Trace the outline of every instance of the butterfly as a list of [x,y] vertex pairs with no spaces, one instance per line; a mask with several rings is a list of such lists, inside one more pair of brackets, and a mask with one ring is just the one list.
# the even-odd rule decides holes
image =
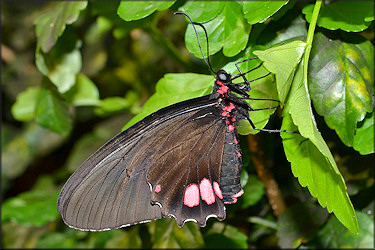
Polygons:
[[[208,218],[215,217],[220,221],[226,219],[225,205],[235,203],[244,192],[240,183],[242,157],[236,125],[245,118],[255,130],[274,132],[291,132],[282,130],[257,129],[249,117],[249,111],[256,111],[246,100],[257,100],[250,97],[248,93],[251,89],[250,82],[246,78],[246,74],[260,66],[243,73],[237,65],[255,58],[251,58],[235,63],[240,73],[231,75],[224,70],[213,71],[208,61],[205,62],[216,75],[212,94],[180,102],[157,111],[115,136],[93,154],[72,174],[63,187],[58,197],[57,208],[64,222],[70,227],[81,230],[100,231],[119,228],[146,222],[165,217],[174,217],[179,227],[188,221],[195,221],[199,226],[204,227]],[[193,22],[186,13],[176,12],[187,17],[193,25],[199,25],[206,31],[203,25]],[[240,77],[245,80],[241,83],[234,83],[233,80]]]

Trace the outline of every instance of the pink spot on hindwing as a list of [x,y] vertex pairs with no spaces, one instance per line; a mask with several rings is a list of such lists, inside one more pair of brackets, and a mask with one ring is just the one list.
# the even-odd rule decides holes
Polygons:
[[199,185],[200,194],[202,199],[203,200],[209,205],[215,202],[215,198],[213,190],[211,183],[207,178],[203,178]]
[[215,181],[213,183],[213,187],[216,195],[221,199],[223,199],[222,191],[221,190],[218,183]]
[[241,157],[241,153],[239,151],[238,153],[238,157]]
[[232,131],[236,128],[232,125],[229,125],[228,127],[229,131]]
[[219,185],[215,180],[212,185],[210,180],[206,178],[203,178],[199,184],[199,188],[196,183],[192,183],[187,186],[185,190],[184,197],[184,205],[185,205],[192,208],[193,207],[198,206],[200,203],[200,198],[204,201],[209,205],[215,203],[216,199],[215,195],[221,199],[223,199],[223,195]]
[[155,192],[158,193],[161,191],[161,187],[159,183],[155,188]]
[[235,144],[238,144],[238,140],[235,138],[234,140]]
[[184,204],[189,207],[191,207],[198,206],[200,201],[199,194],[199,189],[197,184],[196,183],[192,183],[186,187],[184,197]]

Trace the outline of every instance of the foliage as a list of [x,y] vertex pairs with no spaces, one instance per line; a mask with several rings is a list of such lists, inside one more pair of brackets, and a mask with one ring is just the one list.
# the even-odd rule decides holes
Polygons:
[[[371,41],[374,37],[374,3],[370,1],[331,1],[314,3],[289,1],[136,1],[42,2],[35,4],[5,1],[2,5],[3,38],[2,45],[2,112],[2,215],[3,247],[92,248],[204,248],[284,247],[288,248],[373,247],[374,165],[374,45]],[[207,29],[209,44],[208,56],[205,33],[197,26],[198,37],[205,57],[209,56],[213,69],[223,68],[231,73],[238,73],[235,63],[255,56],[259,58],[238,64],[243,73],[264,64],[247,75],[250,81],[272,72],[269,76],[251,82],[251,98],[280,100],[281,112],[271,109],[249,112],[256,127],[299,131],[299,134],[281,133],[281,137],[253,130],[245,120],[238,129],[241,135],[256,134],[265,145],[268,169],[274,173],[287,207],[281,215],[275,213],[268,196],[269,188],[255,168],[254,154],[250,154],[249,136],[240,138],[244,165],[241,180],[245,193],[236,204],[227,206],[227,220],[220,222],[210,218],[204,229],[189,221],[180,230],[172,217],[123,229],[101,232],[82,232],[66,227],[56,209],[56,198],[65,180],[83,161],[108,139],[156,110],[177,102],[210,93],[214,80],[203,60],[192,25],[182,16],[172,14],[176,11],[186,12],[195,22],[201,22]],[[255,110],[275,106],[275,101],[248,101]]]

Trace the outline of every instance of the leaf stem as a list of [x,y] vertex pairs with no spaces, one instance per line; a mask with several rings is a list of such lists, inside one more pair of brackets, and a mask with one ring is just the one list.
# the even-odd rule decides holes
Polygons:
[[313,39],[316,26],[320,9],[322,4],[322,2],[321,0],[317,0],[314,7],[312,16],[308,31],[308,33],[306,43],[306,47],[304,57],[304,82],[307,83],[307,75],[308,63],[311,50],[312,46]]

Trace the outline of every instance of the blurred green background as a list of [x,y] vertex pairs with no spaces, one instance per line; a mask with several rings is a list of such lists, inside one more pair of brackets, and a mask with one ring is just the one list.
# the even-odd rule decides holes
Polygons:
[[[286,160],[279,135],[262,133],[256,135],[265,155],[265,164],[270,173],[269,179],[277,182],[287,209],[281,215],[275,214],[267,198],[264,180],[260,178],[253,161],[249,146],[253,137],[241,137],[244,167],[242,179],[246,195],[240,198],[237,204],[227,206],[227,219],[221,223],[211,218],[206,228],[200,228],[191,221],[179,230],[174,220],[169,218],[121,229],[102,232],[83,232],[69,228],[62,221],[56,209],[56,200],[62,186],[66,180],[83,161],[108,140],[120,131],[127,122],[140,111],[143,104],[155,91],[155,83],[167,73],[183,73],[187,72],[211,74],[205,64],[186,49],[184,37],[187,24],[185,18],[174,16],[172,12],[186,8],[185,1],[177,2],[142,19],[126,22],[116,14],[119,3],[114,1],[102,2],[94,1],[81,8],[58,40],[56,47],[64,50],[52,49],[52,53],[36,52],[37,45],[35,20],[51,10],[58,12],[58,2],[26,2],[1,1],[2,39],[1,43],[2,73],[1,93],[2,103],[1,149],[2,153],[1,181],[2,197],[2,248],[148,248],[153,247],[194,248],[203,247],[224,248],[303,247],[307,248],[326,247],[373,247],[374,175],[374,154],[363,155],[344,145],[335,133],[326,125],[323,117],[316,114],[319,129],[327,142],[345,179],[350,197],[357,214],[360,227],[360,235],[354,236],[312,198],[307,189],[301,187],[290,171],[290,163]],[[251,31],[258,35],[268,27],[268,36],[261,36],[257,41],[271,47],[284,31],[301,39],[299,28],[306,30],[307,24],[301,11],[309,3],[295,2],[286,4],[273,18],[278,22],[270,21],[254,25]],[[50,80],[41,73],[42,65],[62,65],[60,73],[52,72],[48,77],[57,81],[70,82],[64,76],[76,73],[76,85],[61,96],[55,95]],[[220,68],[237,57],[225,57],[221,51],[210,57],[214,68]],[[37,96],[41,93],[40,86],[45,86],[46,106],[35,111]],[[360,35],[370,40],[374,38],[373,24]],[[276,114],[269,122],[271,128],[279,128],[282,123]],[[53,61],[61,54],[67,55],[62,59],[64,63]],[[51,116],[61,118],[54,127]],[[60,84],[61,88],[71,88]],[[44,127],[53,127],[53,131]]]

